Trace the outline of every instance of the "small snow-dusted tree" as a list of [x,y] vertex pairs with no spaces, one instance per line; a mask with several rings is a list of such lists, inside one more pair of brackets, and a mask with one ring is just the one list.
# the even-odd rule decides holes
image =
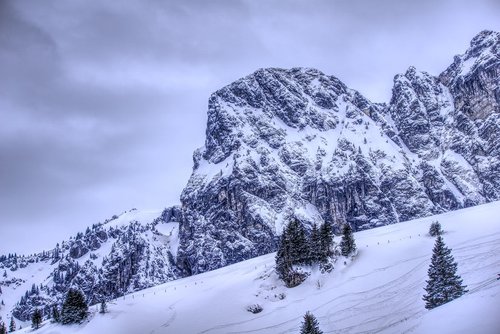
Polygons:
[[434,237],[442,234],[443,232],[443,231],[439,222],[437,221],[435,221],[431,223],[429,230],[429,234]]
[[85,300],[85,298],[82,292],[78,290],[74,289],[69,289],[64,302],[61,313],[61,320],[62,324],[66,324],[79,323],[87,317],[88,313],[88,306]]
[[35,309],[35,311],[33,312],[31,320],[32,320],[32,328],[37,329],[39,328],[43,319],[43,317],[42,313],[40,309]]
[[61,320],[60,313],[58,308],[57,305],[53,305],[51,313],[52,313],[52,321],[56,323],[59,323]]
[[100,313],[102,314],[107,313],[107,304],[105,299],[103,299],[100,304]]
[[0,334],[7,334],[7,329],[4,323],[0,321]]
[[422,298],[426,302],[425,306],[428,310],[446,303],[461,296],[467,292],[465,285],[462,285],[462,279],[457,273],[457,264],[451,254],[451,250],[445,245],[441,235],[438,235],[434,247],[430,266],[428,270],[428,275],[429,279],[426,282],[427,284],[425,288],[426,293]]
[[347,256],[355,252],[356,248],[356,245],[354,239],[353,232],[351,226],[347,223],[343,225],[342,230],[342,238],[340,243],[341,253],[343,256]]
[[304,320],[302,323],[300,334],[321,334],[324,333],[320,330],[318,321],[317,320],[313,314],[309,312],[307,312],[304,316]]
[[16,324],[13,317],[11,317],[11,319],[9,327],[9,332],[14,332],[16,329]]

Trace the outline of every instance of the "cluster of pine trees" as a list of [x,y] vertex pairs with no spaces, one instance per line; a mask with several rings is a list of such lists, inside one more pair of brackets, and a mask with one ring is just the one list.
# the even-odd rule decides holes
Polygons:
[[[282,234],[276,257],[276,270],[280,279],[284,281],[288,287],[292,287],[301,283],[305,278],[305,274],[294,269],[293,265],[327,264],[329,259],[334,255],[333,232],[330,224],[323,223],[319,228],[314,224],[309,235],[307,235],[306,230],[300,221],[294,218],[285,228]],[[356,248],[351,227],[347,224],[342,228],[341,254],[347,256],[352,254]]]
[[[85,297],[81,291],[76,289],[69,289],[66,296],[60,312],[56,304],[52,308],[49,318],[51,317],[53,322],[64,324],[64,325],[69,324],[80,323],[88,317],[88,306]],[[37,308],[34,311],[31,316],[32,328],[38,329],[43,321],[43,314],[42,310]],[[14,318],[11,318],[11,327],[15,328]],[[4,334],[1,330],[1,325],[0,328],[0,334]],[[101,309],[105,311],[106,305]],[[10,329],[10,333],[14,330]]]
[[[0,334],[5,334],[15,332],[17,328],[16,329],[16,324],[13,317],[11,317],[11,320],[8,329],[8,331],[6,325],[0,319]],[[21,326],[20,329],[22,328]]]

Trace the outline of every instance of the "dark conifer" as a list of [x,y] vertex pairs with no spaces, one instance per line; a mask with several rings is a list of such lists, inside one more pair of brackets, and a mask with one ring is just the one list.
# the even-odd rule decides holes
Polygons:
[[4,323],[0,321],[0,334],[7,334],[7,329]]
[[425,306],[428,310],[446,303],[461,296],[467,292],[465,285],[462,285],[462,279],[457,273],[457,264],[451,254],[451,250],[445,245],[441,235],[438,235],[434,246],[430,266],[428,270],[428,277],[427,284],[425,288],[426,293],[422,299],[426,302]]
[[61,318],[59,310],[57,306],[58,305],[53,305],[52,310],[52,321],[56,323],[59,323],[61,320]]
[[103,299],[100,304],[100,313],[103,314],[107,312],[107,304],[105,299]]
[[435,221],[431,223],[429,230],[429,234],[434,237],[442,234],[443,232],[443,231],[439,222],[437,221]]
[[32,315],[32,328],[37,329],[39,328],[42,322],[43,318],[43,317],[42,313],[40,309],[35,309],[35,310]]
[[351,226],[347,223],[343,225],[342,230],[342,239],[340,243],[341,253],[344,256],[348,256],[356,251],[356,247],[353,234],[353,232]]
[[61,322],[64,324],[79,323],[87,317],[88,313],[88,306],[85,300],[85,298],[82,292],[78,290],[74,289],[70,289],[67,294],[61,312]]
[[287,225],[282,234],[275,260],[276,262],[276,271],[280,279],[284,281],[288,287],[298,286],[305,279],[306,275],[294,269],[292,265],[309,264],[310,262],[310,253],[308,240],[306,239],[305,230],[300,222],[296,220],[293,220]]
[[310,252],[309,245],[308,241],[306,237],[306,232],[301,222],[296,219],[293,219],[288,226],[287,231],[290,244],[290,258],[293,264],[310,264]]
[[10,332],[14,332],[16,329],[16,324],[13,317],[11,317],[10,325],[9,326],[9,330]]
[[332,250],[333,238],[333,232],[330,224],[326,223],[325,223],[321,225],[320,230],[320,237],[321,243],[320,241],[321,249],[321,256],[320,261],[322,262],[326,262],[333,254]]
[[311,232],[309,244],[310,252],[310,258],[311,262],[316,263],[323,261],[322,242],[320,231],[315,223],[313,226]]
[[320,334],[324,333],[319,329],[319,324],[317,320],[313,314],[309,312],[307,312],[304,316],[304,320],[302,323],[300,334]]

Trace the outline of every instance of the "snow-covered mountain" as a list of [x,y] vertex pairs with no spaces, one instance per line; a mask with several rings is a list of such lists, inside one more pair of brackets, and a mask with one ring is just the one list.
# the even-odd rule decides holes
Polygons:
[[262,69],[215,92],[209,99],[208,120],[205,146],[194,152],[194,171],[181,196],[183,216],[180,232],[181,243],[177,265],[187,273],[199,273],[273,251],[284,222],[295,216],[304,223],[325,222],[336,227],[346,222],[359,230],[385,225],[500,199],[500,84],[500,36],[499,32],[483,31],[472,40],[470,48],[439,76],[434,76],[411,67],[403,74],[395,75],[391,101],[387,104],[372,103],[336,78],[312,69]]
[[74,287],[83,291],[89,304],[99,303],[103,298],[107,300],[163,283],[179,277],[175,262],[178,246],[178,225],[175,221],[175,210],[169,209],[163,211],[143,212],[133,209],[120,215],[114,216],[103,223],[95,224],[84,232],[58,244],[52,250],[27,256],[14,254],[0,257],[0,315],[6,323],[12,314],[19,321],[28,321],[35,308],[43,309],[44,315],[50,315],[51,305],[60,305],[69,288]]
[[156,212],[130,211],[93,226],[49,251],[29,256],[10,255],[0,256],[0,285],[5,306],[0,304],[0,315],[6,320],[13,314],[19,320],[27,320],[35,306],[46,310],[52,305],[61,303],[62,297],[70,287],[81,288],[90,303],[119,296],[183,277],[204,272],[275,251],[283,225],[294,216],[306,225],[325,222],[336,227],[347,222],[359,231],[500,199],[500,72],[499,32],[484,31],[475,37],[464,55],[456,56],[452,65],[437,77],[413,68],[395,76],[392,98],[388,104],[373,103],[334,77],[313,69],[262,69],[219,90],[210,97],[205,146],[195,151],[193,173],[181,195],[181,205]]
[[[103,315],[93,306],[90,321],[79,326],[66,326],[51,324],[49,320],[36,332],[41,334],[98,333],[120,334],[167,333],[187,334],[258,333],[298,333],[303,315],[309,310],[316,316],[324,333],[414,333],[467,334],[472,332],[484,334],[497,334],[500,327],[500,320],[497,313],[500,308],[500,281],[496,280],[499,266],[500,236],[498,215],[500,201],[434,216],[359,232],[354,234],[359,250],[357,257],[346,266],[339,260],[331,274],[321,274],[316,271],[300,286],[288,290],[274,273],[274,254],[269,254],[213,271],[181,279],[119,298],[108,303],[109,313]],[[429,311],[425,309],[423,299],[425,282],[435,240],[427,234],[430,223],[437,219],[445,231],[443,237],[458,264],[458,271],[470,291],[460,298]],[[256,303],[264,309],[255,315],[245,309]],[[18,333],[32,332],[29,328]]]

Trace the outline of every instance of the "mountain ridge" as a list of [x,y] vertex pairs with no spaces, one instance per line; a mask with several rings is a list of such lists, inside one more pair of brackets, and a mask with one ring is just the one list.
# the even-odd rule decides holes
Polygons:
[[[59,303],[69,286],[84,290],[88,299],[95,302],[103,298],[112,298],[174,279],[200,273],[274,251],[284,224],[290,219],[297,218],[308,228],[314,223],[327,222],[337,230],[341,224],[350,223],[357,231],[479,204],[500,199],[500,143],[499,32],[483,31],[472,40],[469,49],[437,77],[411,67],[404,73],[395,75],[391,100],[387,103],[373,103],[335,77],[310,68],[261,69],[218,90],[210,96],[205,146],[193,153],[193,173],[181,195],[181,205],[165,209],[155,217],[138,212],[110,219],[109,224],[96,225],[68,240],[61,253],[40,254],[30,260],[16,255],[0,259],[0,269],[4,270],[17,298],[1,310],[5,316],[13,309],[16,317],[25,321],[34,307],[46,308]],[[37,262],[44,266],[45,276],[34,282],[25,275]],[[31,283],[44,285],[31,294]],[[0,286],[7,288],[6,279],[0,279]]]

